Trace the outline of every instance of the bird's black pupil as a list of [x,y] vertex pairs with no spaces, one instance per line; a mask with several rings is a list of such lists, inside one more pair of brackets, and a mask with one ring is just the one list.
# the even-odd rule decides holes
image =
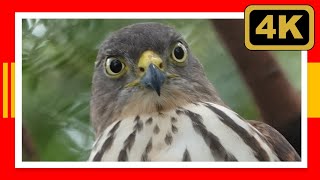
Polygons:
[[184,56],[184,52],[182,48],[180,47],[176,47],[174,50],[174,55],[176,58],[177,59],[181,60]]
[[121,62],[122,61],[120,61],[117,59],[113,60],[112,60],[110,64],[110,70],[114,73],[118,73],[122,70],[122,66],[123,66]]

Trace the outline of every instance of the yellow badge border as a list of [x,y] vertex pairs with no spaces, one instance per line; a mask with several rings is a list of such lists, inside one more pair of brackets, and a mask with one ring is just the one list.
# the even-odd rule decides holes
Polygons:
[[[308,5],[249,5],[245,10],[244,18],[245,20],[245,46],[250,50],[310,50],[314,45],[314,33],[315,29],[314,20],[314,10],[312,6]],[[308,12],[309,16],[309,42],[305,45],[253,45],[250,41],[250,37],[249,33],[250,29],[250,13],[255,10],[304,10]]]

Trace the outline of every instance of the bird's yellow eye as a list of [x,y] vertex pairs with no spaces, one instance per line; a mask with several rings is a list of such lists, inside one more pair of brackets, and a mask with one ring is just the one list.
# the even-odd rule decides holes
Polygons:
[[121,76],[126,72],[126,68],[125,63],[123,63],[121,59],[116,57],[108,57],[105,62],[104,65],[106,74],[110,77],[113,78],[117,78]]
[[174,47],[172,51],[172,58],[174,63],[180,65],[184,63],[186,61],[187,57],[188,54],[187,49],[181,42],[178,42]]

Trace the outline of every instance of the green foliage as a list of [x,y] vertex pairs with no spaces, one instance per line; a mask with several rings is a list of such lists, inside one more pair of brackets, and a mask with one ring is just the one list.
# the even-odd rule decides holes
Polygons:
[[[172,26],[182,33],[190,45],[193,52],[203,64],[207,74],[222,98],[230,107],[247,119],[258,119],[257,110],[247,89],[231,59],[231,57],[222,44],[208,20],[53,20],[42,20],[28,19],[23,21],[23,122],[31,136],[37,152],[41,161],[82,161],[87,159],[94,139],[94,133],[89,120],[89,104],[92,72],[95,59],[99,46],[108,34],[122,27],[133,23],[146,21],[161,22]],[[283,52],[274,53],[288,75],[289,79],[298,90],[300,90],[301,72],[300,52]]]

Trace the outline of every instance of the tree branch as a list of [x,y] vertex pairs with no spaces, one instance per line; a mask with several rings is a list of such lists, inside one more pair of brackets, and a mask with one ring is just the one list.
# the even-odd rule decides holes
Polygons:
[[22,147],[24,155],[24,159],[28,160],[29,161],[39,161],[39,157],[34,146],[32,139],[29,134],[27,130],[23,124],[22,131]]

